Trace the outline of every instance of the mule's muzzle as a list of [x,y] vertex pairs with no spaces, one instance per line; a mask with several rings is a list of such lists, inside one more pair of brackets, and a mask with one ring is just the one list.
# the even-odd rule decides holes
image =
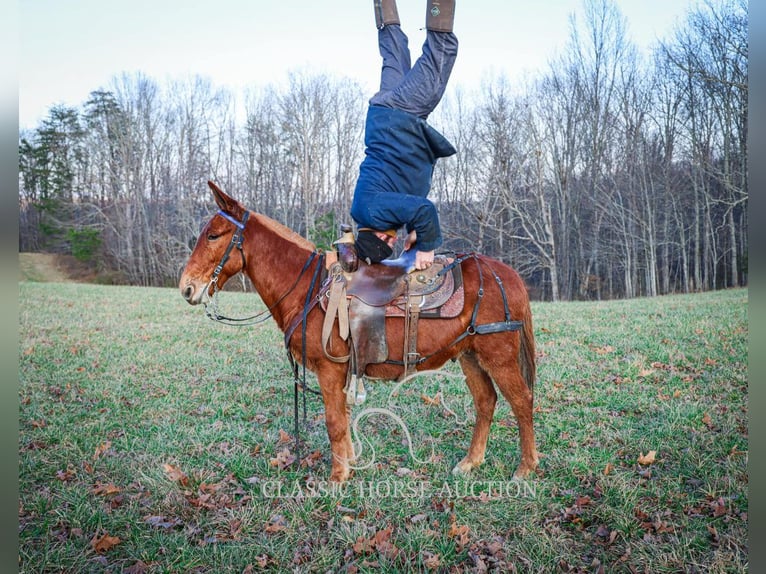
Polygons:
[[187,285],[186,287],[182,288],[181,294],[184,299],[191,304],[193,304],[192,297],[193,299],[194,291],[194,287],[191,285]]
[[191,305],[198,305],[202,302],[206,289],[200,286],[198,282],[193,280],[183,280],[179,285],[182,297]]

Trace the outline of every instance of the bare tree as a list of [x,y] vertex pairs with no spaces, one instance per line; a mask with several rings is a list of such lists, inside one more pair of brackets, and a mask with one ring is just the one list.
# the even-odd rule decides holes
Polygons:
[[[626,23],[613,0],[586,0],[573,20],[568,44],[543,73],[512,87],[506,78],[488,78],[474,94],[452,89],[429,120],[455,144],[459,154],[437,164],[430,196],[439,208],[446,249],[483,251],[517,266],[538,297],[557,300],[645,295],[742,285],[747,282],[747,144],[748,92],[747,3],[743,0],[704,0],[646,63],[628,40]],[[287,86],[253,88],[244,96],[243,116],[237,115],[237,98],[203,78],[193,77],[160,84],[141,74],[117,76],[108,89],[95,90],[81,109],[55,107],[37,129],[19,133],[20,249],[85,250],[124,281],[140,285],[172,285],[189,251],[189,243],[211,211],[205,181],[214,178],[250,206],[281,221],[327,249],[342,221],[346,222],[363,149],[363,123],[366,100],[357,83],[304,70],[291,73]]]

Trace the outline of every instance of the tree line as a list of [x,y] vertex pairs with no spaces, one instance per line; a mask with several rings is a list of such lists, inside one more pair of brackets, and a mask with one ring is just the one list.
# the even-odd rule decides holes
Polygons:
[[[681,25],[646,57],[628,40],[625,19],[612,0],[585,0],[579,18],[572,17],[568,42],[543,71],[515,86],[502,76],[490,77],[475,92],[453,87],[429,120],[455,144],[459,154],[437,163],[430,196],[438,207],[447,250],[484,252],[519,269],[535,298],[550,300],[593,299],[644,296],[741,286],[747,283],[747,219],[748,17],[746,0],[708,0],[689,12]],[[70,253],[110,274],[113,280],[138,285],[174,285],[190,252],[193,239],[213,211],[206,181],[212,179],[250,208],[277,219],[327,250],[338,235],[340,223],[350,222],[349,209],[363,148],[363,125],[368,96],[352,79],[294,70],[285,87],[253,88],[240,98],[204,78],[194,77],[162,84],[142,74],[116,76],[108,89],[95,90],[81,107],[53,106],[38,127],[19,134],[19,250]]]

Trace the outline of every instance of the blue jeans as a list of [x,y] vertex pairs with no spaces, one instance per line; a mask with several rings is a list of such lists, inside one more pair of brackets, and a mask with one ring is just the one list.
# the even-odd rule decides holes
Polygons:
[[412,67],[407,37],[399,25],[386,25],[378,31],[379,50],[383,59],[380,89],[370,100],[370,104],[399,109],[425,119],[431,113],[442,98],[457,55],[458,43],[456,36],[452,33],[428,31],[421,55]]
[[412,67],[407,37],[398,25],[387,25],[378,31],[379,49],[383,60],[380,91],[371,98],[365,128],[366,157],[360,168],[351,209],[351,214],[358,226],[380,230],[395,229],[405,226],[408,233],[414,229],[417,233],[416,250],[430,252],[442,244],[438,213],[432,202],[427,199],[434,165],[438,157],[446,157],[455,153],[454,147],[425,121],[442,98],[457,55],[458,42],[455,34],[428,31],[421,55]]

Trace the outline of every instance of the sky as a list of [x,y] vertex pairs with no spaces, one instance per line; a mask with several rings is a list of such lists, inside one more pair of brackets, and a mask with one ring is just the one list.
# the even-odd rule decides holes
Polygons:
[[[356,79],[371,96],[379,78],[379,62],[371,0],[329,0],[294,2],[279,0],[138,0],[127,2],[84,0],[20,0],[18,7],[19,128],[35,128],[54,104],[81,107],[92,91],[109,88],[113,79],[124,73],[141,72],[160,83],[197,75],[209,78],[216,86],[231,88],[236,93],[248,86],[280,85],[291,71],[309,71]],[[476,90],[486,78],[502,73],[512,82],[546,69],[549,59],[564,48],[571,32],[570,18],[574,13],[582,20],[582,0],[460,0],[456,6],[455,31],[461,46],[449,85]],[[695,0],[616,0],[616,4],[626,19],[628,36],[641,50],[647,50],[659,39],[667,38],[695,4]],[[409,37],[414,61],[423,42],[426,4],[423,0],[398,0],[398,6],[402,27]]]

